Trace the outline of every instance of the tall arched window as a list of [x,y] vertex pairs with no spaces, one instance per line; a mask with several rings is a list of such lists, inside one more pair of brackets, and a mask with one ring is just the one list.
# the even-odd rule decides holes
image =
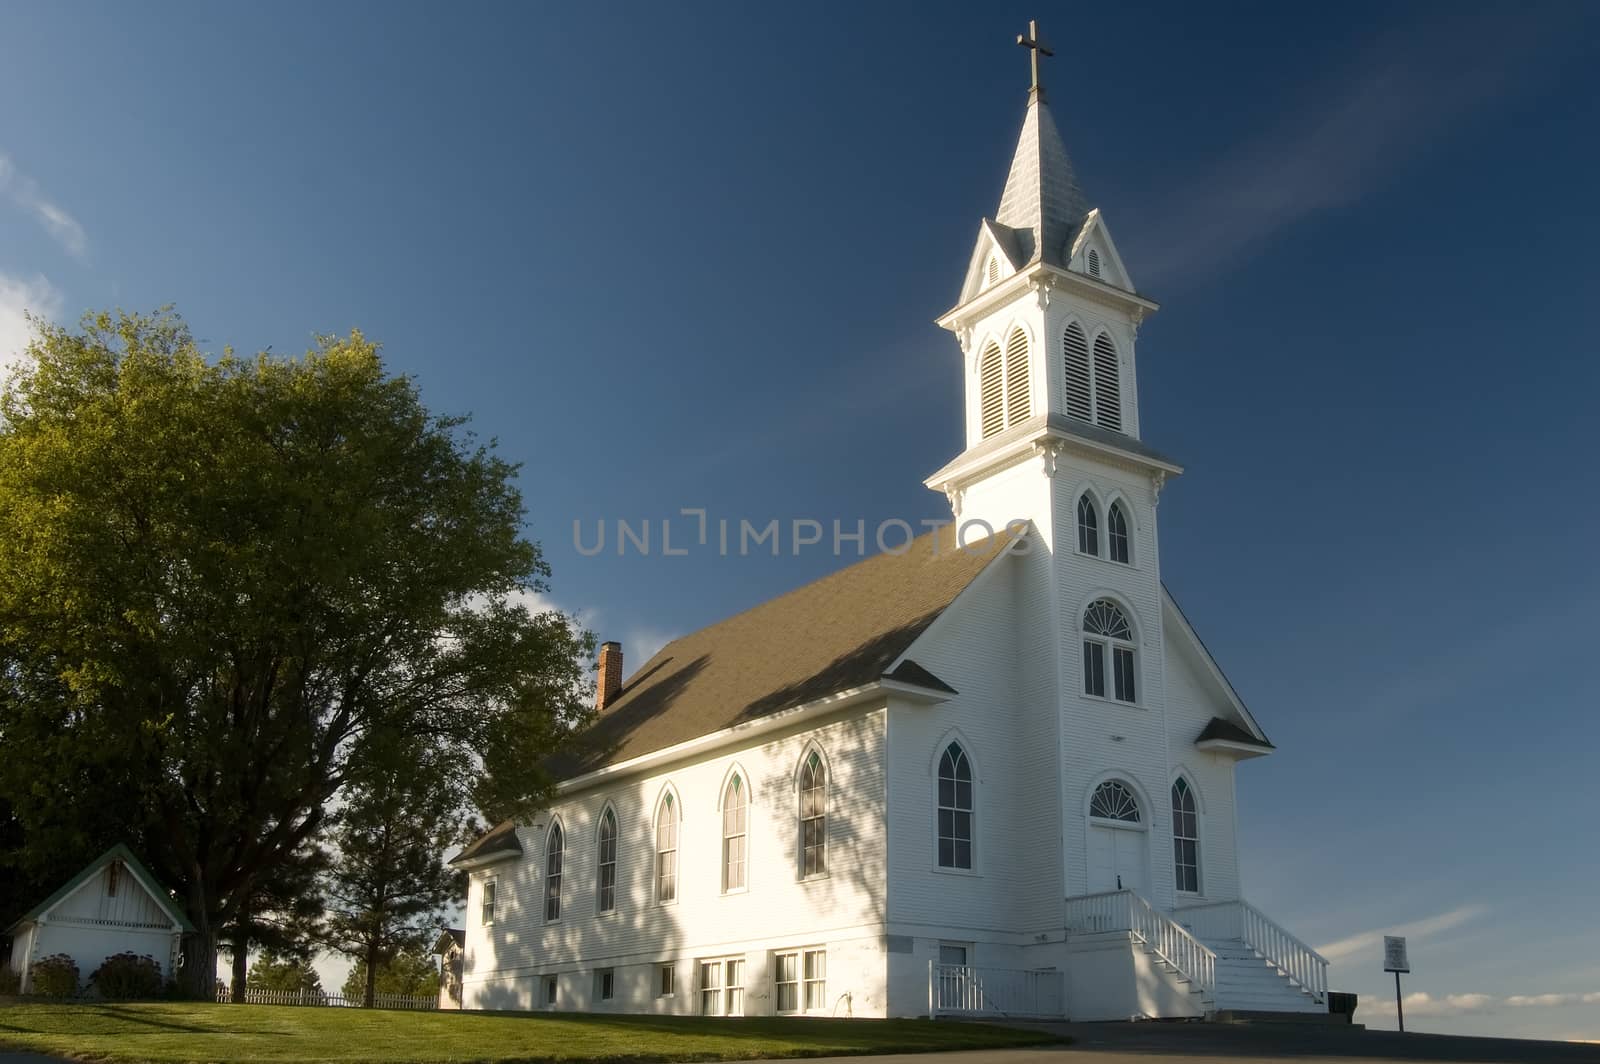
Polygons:
[[1017,328],[1009,335],[1006,351],[1006,365],[1007,425],[1015,425],[1027,419],[1031,411],[1029,388],[1029,346],[1027,336],[1021,328]]
[[1140,823],[1142,819],[1136,795],[1132,788],[1122,780],[1109,780],[1098,785],[1090,797],[1090,817],[1129,823]]
[[1081,326],[1076,321],[1068,324],[1063,335],[1063,344],[1065,364],[1066,411],[1069,416],[1086,421],[1092,421],[1092,402],[1091,367],[1089,343]]
[[613,809],[607,807],[601,815],[597,836],[597,888],[596,907],[599,912],[609,912],[615,910],[617,859],[617,824]]
[[1000,345],[992,340],[983,350],[979,363],[980,409],[981,434],[984,439],[1003,431],[1005,424],[1004,379]]
[[826,843],[827,831],[827,770],[816,750],[811,750],[803,763],[799,778],[799,819],[801,854],[800,870],[803,877],[822,875],[827,871]]
[[743,890],[746,884],[747,808],[746,794],[741,777],[736,773],[732,777],[726,787],[723,798],[723,891]]
[[656,823],[656,853],[655,872],[657,901],[664,903],[674,901],[676,897],[678,834],[678,812],[673,794],[669,792],[663,796],[658,809]]
[[564,834],[559,822],[551,826],[547,839],[546,855],[545,900],[544,915],[547,922],[559,920],[561,911],[561,885],[563,872],[564,850]]
[[1195,797],[1187,781],[1180,776],[1173,784],[1171,793],[1176,889],[1181,892],[1196,893],[1200,891],[1198,818]]
[[1095,419],[1098,424],[1108,428],[1120,431],[1122,424],[1119,378],[1119,362],[1115,345],[1108,334],[1102,333],[1096,337],[1094,344],[1095,408]]
[[941,756],[938,773],[938,863],[941,868],[972,869],[973,817],[973,787],[970,761],[959,743],[951,742]]
[[1111,561],[1126,564],[1130,561],[1130,549],[1128,525],[1121,501],[1113,501],[1107,510],[1107,526],[1108,554]]
[[1099,556],[1099,546],[1098,517],[1092,498],[1086,493],[1079,498],[1077,505],[1077,518],[1078,548],[1081,553]]
[[1121,609],[1110,600],[1100,599],[1090,605],[1083,618],[1083,661],[1085,694],[1106,698],[1108,690],[1106,679],[1108,660],[1112,674],[1111,696],[1119,701],[1131,703],[1136,702],[1135,669],[1135,651],[1131,626]]

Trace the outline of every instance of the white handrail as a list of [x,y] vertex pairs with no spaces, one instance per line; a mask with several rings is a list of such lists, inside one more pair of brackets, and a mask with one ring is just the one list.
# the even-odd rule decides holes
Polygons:
[[1326,1002],[1328,961],[1314,950],[1253,906],[1242,900],[1203,903],[1183,907],[1176,911],[1179,919],[1189,925],[1201,938],[1222,939],[1239,939],[1307,991],[1318,1004]]
[[1089,933],[1112,931],[1128,931],[1135,935],[1159,957],[1192,982],[1206,1001],[1214,1000],[1216,954],[1186,928],[1159,911],[1133,890],[1125,889],[1080,896],[1066,899],[1066,931]]
[[983,968],[964,965],[941,964],[929,961],[930,1015],[981,1015],[1038,1018],[1064,1017],[1065,988],[1063,972],[1054,969],[1026,970]]

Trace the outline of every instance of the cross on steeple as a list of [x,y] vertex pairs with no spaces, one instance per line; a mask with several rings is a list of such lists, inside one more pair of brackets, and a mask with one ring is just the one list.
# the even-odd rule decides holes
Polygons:
[[1041,42],[1036,20],[1030,20],[1028,34],[1018,34],[1015,42],[1031,51],[1031,67],[1032,81],[1030,89],[1030,97],[1043,101],[1044,97],[1044,90],[1040,80],[1040,56],[1051,57],[1055,54]]

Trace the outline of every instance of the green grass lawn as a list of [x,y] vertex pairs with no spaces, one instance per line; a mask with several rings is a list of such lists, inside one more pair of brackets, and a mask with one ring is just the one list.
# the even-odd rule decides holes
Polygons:
[[854,1020],[815,1018],[710,1018],[496,1013],[404,1012],[192,1003],[93,1004],[65,1005],[28,1003],[0,1007],[0,1046],[117,1064],[225,1062],[382,1062],[386,1064],[545,1061],[700,1061],[991,1048],[1040,1044],[1051,1039],[1036,1033],[986,1025],[910,1020]]

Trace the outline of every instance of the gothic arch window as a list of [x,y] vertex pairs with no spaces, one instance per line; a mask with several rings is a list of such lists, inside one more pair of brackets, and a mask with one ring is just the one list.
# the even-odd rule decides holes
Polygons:
[[547,923],[559,920],[561,913],[561,887],[563,875],[564,853],[564,832],[558,820],[551,826],[547,839],[545,858],[546,863],[544,917]]
[[608,805],[601,814],[597,834],[597,877],[596,910],[603,913],[615,911],[616,905],[617,854],[617,823],[614,810]]
[[1087,338],[1081,326],[1075,321],[1067,325],[1063,335],[1063,346],[1065,362],[1066,411],[1069,416],[1086,421],[1092,421],[1092,392],[1090,350]]
[[669,790],[660,800],[656,818],[655,847],[656,853],[655,868],[656,898],[659,903],[668,903],[676,900],[679,834],[679,812],[674,794]]
[[1019,327],[1014,329],[1008,338],[1006,352],[1005,383],[1007,402],[1007,425],[1014,425],[1026,420],[1031,411],[1029,388],[1029,345],[1026,333]]
[[1087,254],[1087,271],[1092,276],[1097,277],[1101,277],[1101,266],[1099,253],[1096,249],[1090,248]]
[[802,764],[798,780],[798,819],[801,857],[800,870],[802,877],[820,876],[827,872],[827,768],[817,750],[811,748]]
[[1114,779],[1098,784],[1091,796],[1089,814],[1094,818],[1136,824],[1142,823],[1142,816],[1137,797],[1132,787],[1123,781]]
[[983,350],[979,363],[980,409],[981,436],[988,438],[1001,432],[1005,426],[1004,380],[1001,350],[998,342],[991,341]]
[[1176,889],[1181,892],[1199,894],[1200,888],[1199,837],[1197,805],[1194,793],[1187,780],[1180,776],[1172,784],[1171,795]]
[[1121,432],[1122,424],[1119,379],[1119,361],[1116,346],[1108,334],[1103,332],[1096,336],[1093,347],[1094,373],[1095,420],[1098,425]]
[[741,774],[735,773],[728,782],[724,792],[722,805],[723,839],[723,892],[746,889],[748,826],[747,796]]
[[[1085,694],[1097,697],[1111,697],[1121,702],[1136,703],[1136,665],[1134,639],[1131,627],[1121,608],[1108,599],[1098,599],[1089,606],[1083,617],[1083,662]],[[1111,673],[1111,683],[1106,682],[1108,665]]]
[[1078,550],[1083,554],[1099,556],[1099,523],[1097,511],[1090,495],[1086,491],[1078,500],[1076,511],[1078,542]]
[[1112,502],[1107,510],[1107,529],[1108,555],[1111,561],[1126,564],[1130,563],[1130,545],[1128,523],[1122,502],[1118,500]]
[[943,868],[972,869],[973,821],[973,784],[971,763],[960,743],[951,741],[941,756],[938,769],[937,812],[938,826],[938,865]]

